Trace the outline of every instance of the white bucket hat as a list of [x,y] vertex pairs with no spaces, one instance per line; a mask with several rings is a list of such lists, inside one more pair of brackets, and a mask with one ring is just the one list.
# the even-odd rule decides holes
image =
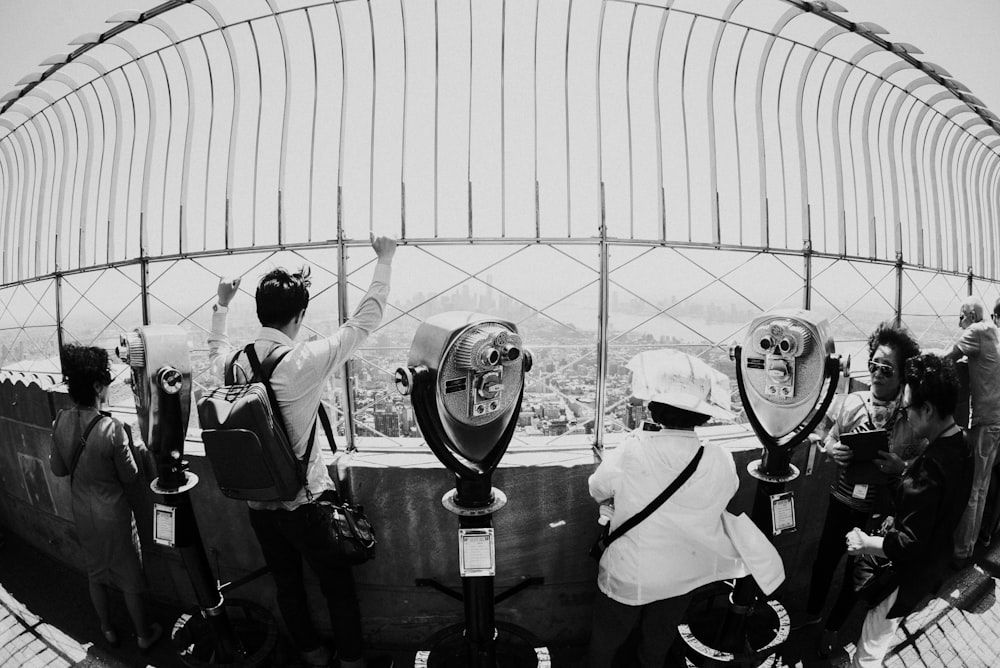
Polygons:
[[727,376],[699,359],[673,349],[644,351],[637,355],[627,364],[632,373],[632,395],[637,399],[662,403],[693,412],[725,420],[734,420],[735,416],[730,410],[730,383]]

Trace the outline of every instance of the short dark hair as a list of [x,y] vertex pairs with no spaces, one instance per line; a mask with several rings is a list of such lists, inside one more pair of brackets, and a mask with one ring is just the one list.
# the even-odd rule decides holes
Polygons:
[[69,394],[75,403],[84,406],[93,406],[97,397],[97,391],[94,384],[110,385],[112,380],[110,370],[108,352],[102,348],[86,346],[71,343],[63,346],[60,351],[62,368]]
[[873,357],[878,347],[885,345],[893,348],[899,355],[899,363],[901,367],[909,359],[920,354],[920,347],[910,331],[905,325],[895,323],[894,321],[887,320],[880,323],[868,338],[869,361]]
[[653,421],[666,428],[687,429],[702,425],[711,418],[707,415],[690,411],[667,404],[652,401],[647,405]]
[[909,358],[905,366],[905,383],[910,389],[910,406],[917,407],[929,402],[940,417],[944,418],[954,413],[959,390],[959,383],[953,362],[947,358],[943,358],[931,353],[927,353]]
[[308,264],[295,273],[290,273],[282,268],[273,269],[263,276],[258,285],[255,296],[258,319],[263,326],[280,327],[288,323],[307,307],[309,302],[310,268]]

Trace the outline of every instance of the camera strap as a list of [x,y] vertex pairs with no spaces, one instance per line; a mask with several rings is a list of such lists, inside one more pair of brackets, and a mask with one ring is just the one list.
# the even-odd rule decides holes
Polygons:
[[703,444],[685,468],[672,483],[643,509],[631,517],[610,533],[604,542],[605,547],[609,546],[611,543],[644,520],[670,498],[693,474],[699,463],[704,451]]
[[71,486],[74,479],[76,469],[81,455],[86,445],[88,439],[92,431],[101,420],[106,417],[111,417],[109,413],[99,411],[97,416],[92,419],[84,430],[77,445],[70,467]]

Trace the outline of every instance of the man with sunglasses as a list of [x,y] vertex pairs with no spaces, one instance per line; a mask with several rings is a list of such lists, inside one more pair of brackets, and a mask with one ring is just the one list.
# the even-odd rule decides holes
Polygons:
[[985,305],[980,298],[973,296],[964,299],[960,307],[959,324],[963,331],[958,341],[948,350],[943,351],[943,356],[956,360],[966,356],[968,363],[970,398],[970,429],[968,435],[974,461],[973,485],[967,508],[955,535],[955,551],[952,566],[957,569],[965,567],[971,560],[983,518],[991,475],[1000,445],[1000,338],[996,324],[985,320]]

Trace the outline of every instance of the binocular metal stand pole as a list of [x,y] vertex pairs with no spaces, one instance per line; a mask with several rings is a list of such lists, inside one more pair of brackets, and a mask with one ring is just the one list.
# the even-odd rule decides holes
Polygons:
[[[761,592],[751,576],[746,576],[736,581],[719,634],[720,649],[732,655],[736,661],[756,665],[766,649],[752,647],[748,641],[748,624],[758,602],[761,598]],[[797,478],[800,472],[790,462],[791,448],[765,448],[763,458],[751,464],[749,473],[758,480],[750,516],[752,521],[768,536],[772,532],[771,496],[784,492],[787,483]],[[786,640],[790,629],[790,623],[783,608],[776,609],[771,606],[778,614],[778,627],[773,638],[765,646],[774,649]]]
[[[465,623],[466,663],[470,668],[496,668],[496,636],[494,586],[494,576],[462,576],[462,586]],[[488,529],[492,527],[492,514],[506,504],[506,497],[498,490],[493,490],[490,473],[471,479],[456,475],[456,488],[442,499],[444,507],[459,516],[459,529]]]
[[198,476],[187,471],[183,464],[179,461],[152,482],[150,486],[153,492],[160,495],[167,506],[175,507],[174,528],[174,547],[178,549],[202,615],[210,625],[215,641],[215,663],[234,663],[242,653],[242,648],[233,630],[225,609],[224,600],[210,567],[191,502],[190,492],[198,483]]

